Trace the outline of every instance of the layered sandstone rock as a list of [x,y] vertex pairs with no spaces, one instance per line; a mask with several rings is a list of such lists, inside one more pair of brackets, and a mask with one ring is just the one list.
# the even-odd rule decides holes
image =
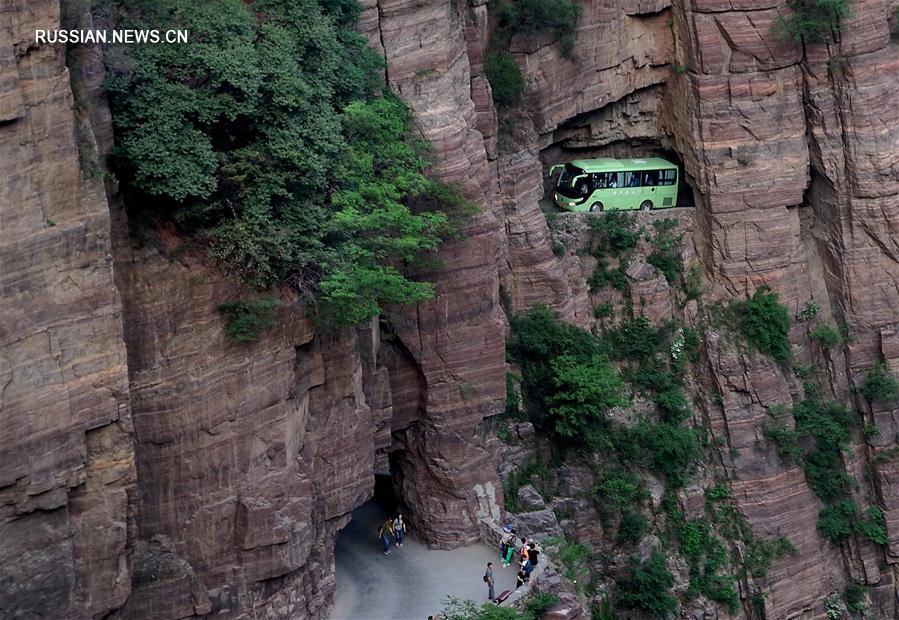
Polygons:
[[414,382],[392,381],[395,408],[399,401],[410,403],[407,391],[414,386],[418,393],[392,428],[402,436],[395,447],[403,449],[399,459],[402,498],[411,507],[410,522],[434,546],[449,547],[478,539],[480,517],[498,516],[502,500],[494,463],[484,446],[483,419],[502,411],[504,395],[504,327],[497,287],[500,258],[500,227],[493,206],[498,189],[494,167],[489,162],[475,97],[465,29],[465,8],[452,3],[412,3],[402,0],[378,1],[376,21],[370,12],[361,22],[370,39],[384,50],[388,83],[411,107],[422,133],[435,147],[434,172],[445,181],[458,184],[464,195],[483,209],[465,229],[465,239],[447,244],[441,251],[442,268],[436,276],[437,298],[412,310],[399,308],[389,311],[391,330],[400,340],[406,353],[407,372]]
[[101,178],[89,175],[79,164],[93,137],[77,123],[63,48],[34,45],[34,29],[57,29],[61,21],[57,1],[4,3],[0,13],[0,159],[4,166],[0,192],[0,485],[0,617],[100,617],[124,604],[131,582],[125,549],[133,535],[131,502],[135,492],[135,470],[121,304],[114,282],[110,248],[110,219]]

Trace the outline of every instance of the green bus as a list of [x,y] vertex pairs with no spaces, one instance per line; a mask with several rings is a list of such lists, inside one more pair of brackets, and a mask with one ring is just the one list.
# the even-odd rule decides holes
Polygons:
[[562,168],[554,193],[554,201],[560,208],[578,212],[664,208],[676,206],[678,191],[678,169],[676,165],[662,158],[624,159],[599,158],[576,160],[569,163],[552,166],[550,175]]

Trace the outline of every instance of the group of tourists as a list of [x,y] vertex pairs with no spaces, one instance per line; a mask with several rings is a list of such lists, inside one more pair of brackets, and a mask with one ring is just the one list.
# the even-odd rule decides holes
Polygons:
[[[518,537],[513,527],[506,526],[500,543],[500,555],[503,568],[511,566],[514,560],[517,564],[519,569],[517,576],[516,589],[530,582],[531,574],[538,563],[538,559],[543,550],[538,543],[525,537]],[[488,584],[488,597],[491,601],[495,600],[493,566],[493,562],[488,562],[486,571],[483,577],[484,582]]]
[[391,538],[393,538],[396,548],[402,548],[404,535],[406,531],[406,528],[402,513],[398,513],[396,517],[388,517],[378,529],[378,536],[382,543],[383,549],[383,553],[386,557],[391,551]]

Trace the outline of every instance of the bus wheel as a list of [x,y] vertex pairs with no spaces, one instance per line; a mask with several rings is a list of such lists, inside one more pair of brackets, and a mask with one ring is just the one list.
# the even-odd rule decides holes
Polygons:
[[654,204],[650,201],[648,200],[641,202],[640,209],[644,211],[648,211],[652,209],[653,205]]
[[591,205],[590,210],[592,212],[599,212],[603,211],[604,207],[602,203],[600,202],[596,202]]

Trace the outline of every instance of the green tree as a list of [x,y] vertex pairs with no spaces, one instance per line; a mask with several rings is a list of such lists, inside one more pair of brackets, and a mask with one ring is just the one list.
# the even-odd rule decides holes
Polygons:
[[884,363],[877,362],[871,367],[865,377],[860,390],[863,396],[870,402],[881,401],[888,401],[894,399],[899,393],[899,383]]
[[547,399],[556,434],[570,438],[584,436],[592,431],[591,426],[604,423],[609,408],[626,405],[630,402],[621,394],[623,385],[615,369],[601,355],[594,355],[586,363],[571,355],[562,355],[552,360],[554,394]]
[[740,329],[747,341],[760,351],[779,361],[786,361],[790,354],[790,344],[788,338],[790,322],[786,307],[780,304],[777,293],[772,291],[766,285],[757,289],[752,296],[744,302],[736,304]]
[[356,323],[380,312],[385,303],[417,303],[433,296],[433,286],[411,275],[436,265],[432,255],[442,242],[456,234],[458,219],[447,214],[469,210],[457,191],[429,180],[424,173],[429,164],[426,145],[414,135],[409,111],[399,99],[383,92],[378,70],[383,61],[350,26],[361,10],[356,0],[209,0],[153,0],[135,5],[106,0],[103,5],[122,27],[190,28],[188,45],[135,46],[111,51],[107,86],[117,138],[112,162],[133,207],[171,218],[185,231],[209,238],[212,258],[260,290],[288,281],[312,304],[320,299],[319,318],[339,325]]
[[830,40],[834,33],[841,30],[843,21],[851,17],[850,4],[849,0],[788,0],[787,5],[791,12],[785,16],[778,18],[774,25],[774,30],[785,42],[790,40],[800,43],[821,43]]
[[618,582],[618,602],[621,607],[641,610],[655,617],[666,618],[674,616],[677,609],[677,600],[671,595],[670,590],[675,582],[674,578],[668,570],[665,558],[660,549],[656,548],[652,551],[650,558],[642,564],[632,561],[632,571],[630,576]]
[[507,47],[512,36],[519,33],[529,35],[547,31],[551,32],[560,43],[562,54],[570,59],[574,47],[576,26],[582,8],[570,0],[502,0],[497,7],[497,26],[495,34],[494,46]]
[[518,104],[525,87],[525,81],[518,64],[512,55],[506,52],[491,53],[486,56],[484,67],[485,74],[491,86],[493,100],[498,107],[510,107]]

